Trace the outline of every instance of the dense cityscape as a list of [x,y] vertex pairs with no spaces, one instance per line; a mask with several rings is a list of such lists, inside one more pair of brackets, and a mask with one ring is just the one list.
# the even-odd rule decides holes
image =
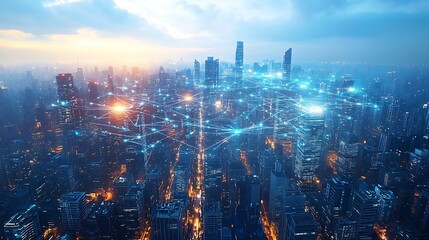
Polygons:
[[317,1],[283,0],[179,0],[157,1],[121,0],[12,0],[0,2],[0,240],[331,240],[429,240],[429,47],[429,0],[390,1],[352,0]]
[[1,79],[21,79],[13,87],[2,81],[0,94],[1,148],[0,174],[2,238],[7,239],[428,239],[429,227],[429,70],[428,66],[405,67],[386,70],[382,67],[329,64],[308,67],[293,65],[291,48],[285,51],[281,61],[270,60],[251,65],[243,63],[244,42],[237,41],[234,64],[224,63],[210,56],[202,64],[196,59],[192,67],[181,69],[159,67],[157,71],[136,67],[107,67],[79,68],[73,73],[62,73],[51,67],[30,69],[24,73],[1,68]]

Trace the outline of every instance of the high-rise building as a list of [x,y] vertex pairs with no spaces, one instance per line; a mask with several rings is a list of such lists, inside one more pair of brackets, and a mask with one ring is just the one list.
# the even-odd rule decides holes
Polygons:
[[108,75],[108,80],[107,78],[108,82],[108,92],[113,94],[114,92],[115,94],[115,90],[113,81],[113,77],[112,75]]
[[71,192],[63,195],[62,196],[59,203],[61,216],[62,226],[63,224],[64,229],[72,231],[78,231],[82,229],[82,225],[84,221],[88,214],[88,209],[86,204],[85,193],[83,192]]
[[242,80],[243,74],[243,67],[244,49],[244,45],[243,41],[237,41],[236,51],[235,56],[235,80],[239,82],[243,81]]
[[65,125],[71,123],[73,119],[72,118],[72,108],[76,103],[76,101],[74,89],[73,77],[71,73],[61,73],[56,76],[57,89],[58,97],[58,102],[60,106],[60,110],[61,124]]
[[206,61],[205,62],[205,85],[212,87],[217,86],[219,81],[219,61],[217,58],[215,61],[213,57],[208,57]]
[[213,240],[222,239],[222,213],[220,207],[220,203],[218,202],[210,202],[212,203],[208,203],[204,204],[203,209],[202,216],[203,214],[203,222],[204,230],[203,232],[204,236],[203,238],[207,240]]
[[127,239],[134,239],[138,238],[143,230],[144,224],[145,215],[144,206],[144,198],[143,191],[141,186],[132,186],[123,198],[121,203],[120,224],[121,231],[120,238]]
[[429,233],[429,188],[417,188],[414,192],[409,216],[410,222],[411,222],[421,231],[427,233]]
[[308,212],[304,212],[306,213],[288,215],[287,218],[286,235],[285,239],[290,240],[312,240],[316,239],[318,232],[318,227],[316,222],[312,215]]
[[130,174],[128,173],[124,173],[116,177],[113,183],[113,191],[114,198],[118,200],[122,198],[129,190],[135,183],[134,177]]
[[370,240],[373,239],[374,231],[374,224],[376,223],[378,210],[379,208],[379,203],[378,198],[374,190],[367,189],[364,185],[359,189],[355,190],[353,198],[353,202],[351,210],[351,214],[352,220],[357,222],[358,231],[358,235],[359,239],[366,240],[366,239]]
[[379,207],[377,216],[377,220],[379,224],[385,225],[389,223],[394,213],[396,205],[396,197],[392,191],[383,187],[379,185],[375,186],[375,192],[379,200]]
[[324,197],[327,207],[327,213],[329,218],[331,222],[334,220],[346,215],[350,208],[351,200],[351,195],[352,189],[350,183],[346,181],[341,179],[338,175],[327,181],[324,191]]
[[259,173],[261,185],[261,198],[265,200],[269,200],[266,198],[269,196],[270,184],[270,180],[271,174],[274,169],[275,162],[279,161],[277,156],[272,149],[265,149],[259,156]]
[[277,171],[273,171],[271,174],[270,182],[269,199],[269,207],[268,205],[269,212],[271,216],[275,221],[279,222],[281,216],[283,204],[282,200],[284,188],[285,189],[290,185],[288,184],[289,180],[288,178],[283,172]]
[[25,211],[19,212],[12,216],[4,225],[4,230],[6,239],[13,240],[39,240],[43,239],[42,236],[42,229],[40,223],[36,205],[32,205]]
[[98,239],[116,239],[117,227],[118,229],[117,222],[118,218],[117,207],[116,203],[112,202],[102,202],[97,210],[95,215],[96,217],[96,222]]
[[88,82],[88,91],[87,98],[90,103],[96,103],[99,96],[98,86],[99,86],[97,82],[93,81],[89,81],[91,82]]
[[75,80],[77,86],[78,86],[80,87],[78,88],[86,86],[85,85],[85,80],[84,75],[83,68],[77,68]]
[[339,144],[338,159],[336,162],[336,169],[338,174],[344,177],[349,178],[357,175],[357,163],[359,144],[358,137],[346,131],[340,139]]
[[76,182],[74,176],[73,167],[69,165],[61,165],[58,169],[56,175],[58,179],[59,189],[64,192],[69,192],[74,191],[76,186]]
[[292,48],[289,48],[285,53],[283,57],[282,71],[283,75],[283,79],[287,80],[289,81],[291,77],[291,68],[292,52]]
[[315,178],[316,170],[318,169],[322,152],[322,143],[324,128],[324,120],[323,109],[319,109],[319,107],[311,107],[311,109],[304,109],[302,114],[299,118],[299,122],[297,144],[297,150],[294,169],[295,175],[301,180],[304,185],[311,185]]
[[180,201],[173,201],[175,202],[162,203],[158,204],[155,208],[153,212],[152,218],[152,239],[157,240],[182,240],[184,236],[182,225],[183,203]]
[[200,62],[195,59],[194,62],[194,69],[193,76],[194,82],[198,83],[200,80],[201,75]]

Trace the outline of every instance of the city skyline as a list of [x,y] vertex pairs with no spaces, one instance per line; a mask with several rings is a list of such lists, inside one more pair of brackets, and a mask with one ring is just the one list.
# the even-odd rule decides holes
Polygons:
[[82,64],[135,64],[158,63],[168,61],[179,61],[192,62],[194,58],[201,60],[210,55],[216,55],[221,61],[234,62],[234,42],[242,39],[246,44],[246,54],[243,62],[248,64],[265,59],[282,59],[278,53],[289,47],[296,49],[295,62],[333,62],[387,64],[428,64],[429,51],[424,42],[429,36],[429,31],[425,25],[429,20],[429,1],[424,0],[402,1],[337,1],[305,3],[301,1],[292,0],[263,2],[257,1],[187,1],[162,1],[155,4],[148,2],[125,0],[102,1],[98,0],[68,0],[24,1],[4,1],[0,10],[0,64],[10,65],[17,64],[74,64],[78,62]]
[[236,0],[161,0],[156,3],[139,0],[15,0],[2,2],[0,13],[0,240],[270,240],[428,240],[429,233],[429,50],[426,46],[429,29],[424,25],[429,19],[429,0],[391,1],[352,0],[276,1]]

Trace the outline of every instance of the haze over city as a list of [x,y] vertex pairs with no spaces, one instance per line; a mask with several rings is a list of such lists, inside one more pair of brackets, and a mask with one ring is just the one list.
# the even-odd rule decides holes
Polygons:
[[0,240],[351,240],[429,240],[429,0],[267,0],[41,0],[0,0]]
[[107,64],[134,64],[183,60],[190,63],[196,57],[216,54],[223,61],[232,61],[234,47],[231,43],[238,39],[247,42],[246,61],[259,61],[265,59],[281,59],[279,54],[286,45],[296,49],[295,60],[300,63],[331,62],[393,64],[428,64],[429,52],[427,41],[429,37],[429,0],[392,1],[385,0],[377,1],[337,1],[333,0],[325,1],[273,0],[269,1],[247,0],[230,1],[222,0],[197,1],[193,0],[179,1],[95,0],[53,0],[37,1],[16,0],[12,1],[2,1],[0,9],[0,64],[28,64],[51,63],[74,64],[78,61],[84,64],[100,63]]

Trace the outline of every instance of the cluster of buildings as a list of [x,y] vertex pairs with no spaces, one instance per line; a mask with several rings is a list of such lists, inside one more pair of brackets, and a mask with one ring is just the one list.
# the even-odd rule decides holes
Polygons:
[[153,74],[151,69],[123,66],[121,71],[77,68],[76,73],[57,73],[49,68],[20,75],[2,70],[0,77],[14,79],[21,78],[22,84],[15,86],[0,84],[0,161],[0,239],[286,239],[336,239],[341,240],[364,239],[427,239],[429,235],[429,72],[427,68],[413,71],[402,69],[395,72],[377,68],[370,72],[366,68],[333,65],[325,66],[292,66],[292,48],[285,51],[282,62],[266,61],[250,65],[244,63],[244,42],[238,41],[233,64],[228,64],[209,56],[203,66],[195,59],[193,68],[177,69],[171,66],[161,67]]

